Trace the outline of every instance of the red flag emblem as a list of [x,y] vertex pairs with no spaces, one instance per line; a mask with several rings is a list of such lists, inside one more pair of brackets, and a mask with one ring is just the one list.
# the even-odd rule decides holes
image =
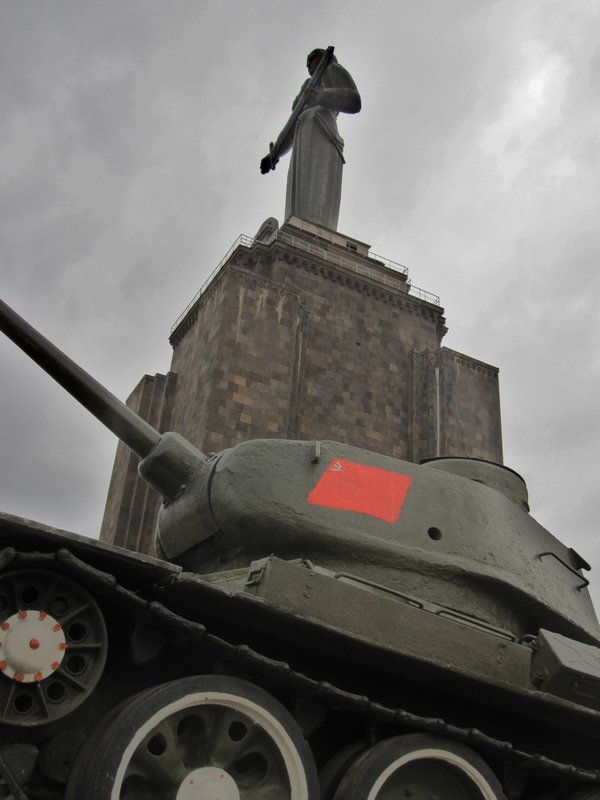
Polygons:
[[412,479],[411,476],[340,459],[334,459],[307,497],[307,503],[324,507],[351,511],[371,516],[394,524],[399,515]]

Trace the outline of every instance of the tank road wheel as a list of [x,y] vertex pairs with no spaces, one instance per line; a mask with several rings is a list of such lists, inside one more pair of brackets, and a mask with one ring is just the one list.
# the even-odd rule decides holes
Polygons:
[[78,584],[59,573],[40,570],[24,570],[3,574],[0,578],[0,721],[6,724],[29,726],[51,722],[72,711],[86,699],[96,686],[105,665],[107,644],[106,627],[101,612],[91,595]]
[[296,721],[278,701],[254,685],[235,678],[220,676],[197,676],[162,685],[137,696],[101,727],[100,737],[93,736],[93,753],[86,744],[79,756],[66,795],[67,800],[221,800],[316,800],[319,793],[315,767],[311,752]]
[[395,800],[399,798],[410,798],[414,800],[505,800],[505,796],[496,777],[482,759],[469,748],[459,743],[423,734],[401,736],[381,741],[369,749],[355,761],[345,774],[335,795],[335,800]]
[[335,793],[337,787],[350,766],[369,746],[367,740],[361,740],[347,745],[327,761],[323,767],[319,770],[319,776],[321,796],[321,800],[333,800]]

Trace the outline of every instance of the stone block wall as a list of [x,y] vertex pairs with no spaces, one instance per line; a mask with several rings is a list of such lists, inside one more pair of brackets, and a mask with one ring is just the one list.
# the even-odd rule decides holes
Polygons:
[[[346,253],[343,235],[301,230],[288,223],[269,240],[238,246],[171,335],[173,356],[169,375],[144,378],[129,400],[157,428],[177,431],[207,454],[252,438],[292,438],[306,440],[333,439],[412,461],[439,454],[475,456],[501,462],[502,454],[497,369],[440,346],[446,330],[442,307],[409,294],[406,276],[367,256],[368,246],[351,239]],[[121,445],[117,454],[102,533],[103,539],[146,551],[159,501],[135,475],[133,459]]]
[[[126,446],[119,441],[109,487],[100,535],[100,539],[129,549],[147,553],[153,553],[153,531],[161,500],[157,493],[139,478],[137,471],[139,458]],[[170,418],[177,376],[171,372],[166,375],[144,376],[128,398],[127,405],[161,432],[170,429]]]
[[503,457],[498,373],[498,369],[482,362],[450,349],[443,347],[440,351],[439,361],[441,368],[442,449],[442,453],[453,456],[469,455],[502,463]]

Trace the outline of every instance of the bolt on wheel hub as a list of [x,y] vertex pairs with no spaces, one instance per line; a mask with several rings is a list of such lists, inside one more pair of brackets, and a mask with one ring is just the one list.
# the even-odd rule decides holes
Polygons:
[[30,609],[19,611],[6,619],[0,626],[0,671],[6,676],[18,682],[29,683],[43,680],[59,669],[64,657],[67,646],[62,627],[55,618],[43,611]]
[[225,770],[215,767],[201,767],[190,772],[182,782],[176,796],[176,800],[240,800],[240,793],[234,780]]

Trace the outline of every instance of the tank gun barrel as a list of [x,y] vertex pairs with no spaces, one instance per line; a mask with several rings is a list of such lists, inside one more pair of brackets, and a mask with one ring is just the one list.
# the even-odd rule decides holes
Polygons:
[[0,329],[20,348],[100,421],[139,456],[143,458],[157,445],[162,435],[141,418],[42,335],[0,299]]
[[169,557],[179,554],[197,542],[212,535],[218,528],[210,510],[206,486],[206,482],[210,467],[207,457],[183,437],[173,432],[160,433],[117,398],[35,329],[0,299],[0,328],[8,337],[125,444],[142,459],[138,467],[139,475],[156,490],[165,500],[159,519],[158,534],[164,553]]

